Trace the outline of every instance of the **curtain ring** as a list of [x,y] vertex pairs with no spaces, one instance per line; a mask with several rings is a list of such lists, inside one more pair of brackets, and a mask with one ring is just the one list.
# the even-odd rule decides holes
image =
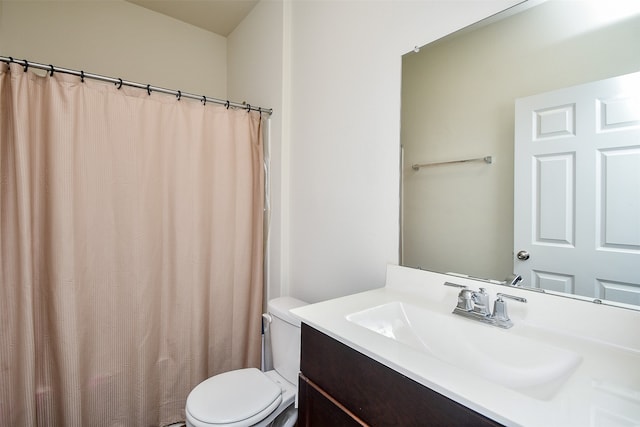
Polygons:
[[176,96],[178,101],[180,101],[181,97],[181,92],[182,91],[178,90]]
[[148,84],[146,88],[149,96],[151,95],[151,91],[150,84]]
[[50,70],[49,68],[49,73],[50,77],[52,77],[54,73],[54,66],[51,64],[49,64]]
[[9,57],[10,61],[10,63],[13,63],[14,62],[14,58],[13,57]]
[[228,99],[225,104],[226,109],[229,109],[230,105],[230,103]]
[[206,106],[206,96],[202,96],[201,102],[203,103],[203,106]]
[[29,64],[27,60],[24,60],[24,72],[27,72],[28,70]]
[[248,114],[251,110],[251,105],[249,104],[247,104],[246,110],[247,108],[247,112]]
[[81,70],[80,75],[82,84],[83,82],[84,84],[84,81],[85,75],[83,70]]
[[118,78],[118,83],[113,83],[116,85],[118,90],[120,90],[123,84],[123,80],[120,78]]

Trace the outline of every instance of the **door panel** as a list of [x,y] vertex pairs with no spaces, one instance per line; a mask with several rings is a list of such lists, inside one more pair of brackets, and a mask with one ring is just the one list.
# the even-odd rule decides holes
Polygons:
[[[622,250],[640,251],[640,232],[637,219],[640,215],[640,168],[640,148],[631,148],[629,149],[608,149],[599,151],[599,174],[601,178],[595,185],[599,185],[597,203],[600,208],[598,219],[599,244],[601,249],[606,249],[615,251]],[[619,191],[626,187],[631,187],[624,191]],[[635,186],[627,184],[635,182]]]
[[574,245],[575,214],[574,153],[562,153],[555,155],[549,155],[535,156],[536,165],[532,172],[536,175],[533,179],[537,210],[533,214],[535,219],[533,223],[534,229],[534,241],[538,244],[560,245],[570,247]]

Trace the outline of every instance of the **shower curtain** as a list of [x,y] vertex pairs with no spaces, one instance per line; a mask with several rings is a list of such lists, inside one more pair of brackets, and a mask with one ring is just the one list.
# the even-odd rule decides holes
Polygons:
[[2,64],[0,75],[0,426],[157,426],[183,420],[186,396],[197,383],[218,372],[260,364],[262,295],[263,181],[261,115],[134,89],[58,73],[40,76],[19,66]]

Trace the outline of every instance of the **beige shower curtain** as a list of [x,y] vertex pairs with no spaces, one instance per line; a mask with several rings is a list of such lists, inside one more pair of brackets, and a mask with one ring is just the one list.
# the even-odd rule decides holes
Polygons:
[[199,381],[222,371],[259,364],[262,297],[262,245],[263,183],[261,118],[259,114],[142,91],[62,74],[39,76],[15,64],[0,69],[0,426],[157,426],[183,420],[186,395]]

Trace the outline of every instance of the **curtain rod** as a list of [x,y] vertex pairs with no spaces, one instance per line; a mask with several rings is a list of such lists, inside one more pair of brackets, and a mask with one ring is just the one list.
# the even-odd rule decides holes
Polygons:
[[9,57],[0,56],[0,62],[11,63],[16,63],[23,66],[25,73],[29,67],[48,71],[50,76],[55,72],[74,75],[80,77],[82,81],[86,78],[113,83],[119,88],[125,86],[146,90],[149,95],[153,92],[158,92],[175,96],[179,100],[183,97],[201,101],[205,106],[207,102],[223,105],[228,108],[231,107],[242,109],[249,111],[256,111],[270,115],[273,113],[273,109],[269,108],[256,107],[246,103],[237,103],[210,97],[183,92],[179,90],[175,90],[123,80],[120,78],[116,78],[80,71],[68,69],[60,67],[23,60],[16,59]]

